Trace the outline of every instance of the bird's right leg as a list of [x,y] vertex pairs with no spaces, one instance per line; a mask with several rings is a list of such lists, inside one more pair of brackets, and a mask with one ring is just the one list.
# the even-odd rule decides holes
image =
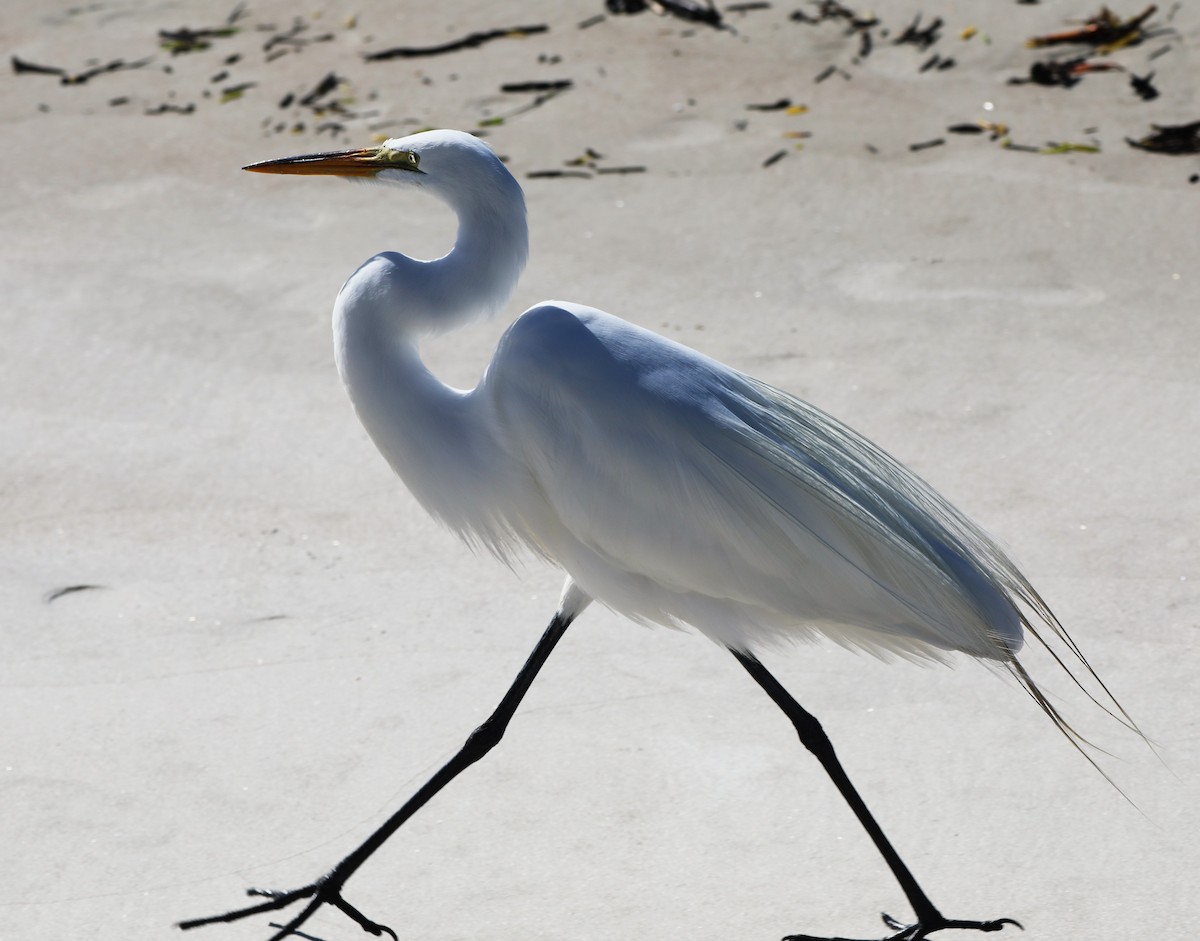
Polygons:
[[347,880],[388,838],[456,776],[487,754],[501,739],[510,721],[537,674],[570,624],[589,600],[569,584],[558,611],[496,709],[469,737],[463,747],[378,829],[323,877],[303,888],[285,892],[250,890],[249,895],[268,898],[265,902],[222,914],[179,922],[179,927],[185,930],[216,923],[236,921],[249,916],[279,910],[303,899],[309,900],[294,918],[279,928],[269,941],[277,941],[299,933],[298,929],[323,905],[332,905],[356,922],[368,935],[397,937],[390,928],[369,919],[342,898],[341,890]]
[[[731,648],[731,653],[791,721],[802,743],[818,760],[869,835],[899,883],[916,915],[916,922],[907,927],[884,913],[883,918],[886,925],[895,932],[882,941],[921,941],[934,932],[950,929],[972,930],[984,932],[1000,931],[1005,925],[1023,926],[1011,917],[983,921],[947,919],[935,906],[921,887],[888,839],[845,772],[828,737],[815,717],[801,706],[768,670],[754,656]],[[807,935],[790,935],[783,941],[854,941],[846,938],[819,938]]]

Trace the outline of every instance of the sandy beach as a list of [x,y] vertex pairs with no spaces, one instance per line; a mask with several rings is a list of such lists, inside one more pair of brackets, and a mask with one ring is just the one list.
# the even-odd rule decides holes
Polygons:
[[[0,757],[0,936],[15,938],[181,938],[173,923],[242,905],[246,887],[291,888],[311,881],[356,845],[457,748],[496,703],[553,612],[563,576],[533,559],[509,569],[469,550],[430,520],[378,456],[347,402],[332,361],[328,316],[338,287],[362,260],[385,247],[432,258],[451,244],[454,220],[441,204],[369,187],[241,173],[254,160],[353,147],[439,125],[482,133],[526,188],[532,236],[531,264],[505,314],[427,345],[426,360],[448,383],[473,386],[511,317],[546,297],[590,303],[676,339],[817,404],[872,438],[953,500],[1009,550],[1158,749],[1161,759],[1037,662],[1035,667],[1127,800],[1080,757],[1018,688],[971,661],[950,669],[881,662],[826,644],[764,654],[764,661],[823,722],[853,779],[933,900],[952,918],[1016,917],[1038,939],[1182,939],[1194,934],[1200,786],[1200,495],[1198,155],[1156,153],[1127,143],[1199,119],[1200,12],[1163,4],[1135,43],[1102,53],[1080,44],[1031,49],[1025,39],[1077,27],[1098,8],[1067,0],[1030,4],[879,0],[867,27],[799,2],[724,12],[725,29],[652,13],[612,16],[600,2],[294,4],[13,0],[0,28],[12,65],[0,92],[6,173],[3,194],[0,517],[3,741]],[[878,912],[911,915],[883,862],[784,719],[720,648],[696,635],[638,627],[594,605],[565,638],[496,753],[457,780],[350,881],[346,897],[405,938],[771,940],[789,933],[882,936]],[[1063,73],[1070,88],[1027,81],[1034,63],[1082,57],[1113,68]],[[269,937],[265,917],[186,935],[215,941]],[[337,912],[320,912],[304,930],[326,941],[362,936]],[[486,34],[454,52],[412,53]]]

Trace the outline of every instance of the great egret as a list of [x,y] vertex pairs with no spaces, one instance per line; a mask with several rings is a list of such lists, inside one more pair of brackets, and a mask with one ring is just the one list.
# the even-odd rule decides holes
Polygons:
[[309,900],[271,941],[293,935],[322,904],[334,905],[372,935],[396,934],[358,911],[341,897],[344,883],[381,844],[448,782],[496,745],[532,681],[566,630],[593,598],[638,622],[695,628],[727,648],[792,722],[804,746],[817,757],[884,857],[917,915],[907,927],[885,916],[893,941],[916,941],[946,928],[998,931],[1013,918],[973,921],[946,919],[923,892],[850,783],[820,725],[769,673],[754,653],[767,643],[822,635],[849,646],[937,660],[956,650],[1008,669],[1077,748],[1081,743],[1016,658],[1026,632],[1041,642],[1057,637],[1068,651],[1055,659],[1100,682],[1041,598],[999,547],[931,488],[870,442],[815,407],[669,340],[590,307],[564,302],[546,302],[526,311],[507,329],[479,386],[465,393],[442,384],[419,359],[418,340],[499,308],[509,297],[528,256],[526,213],[522,188],[486,144],[465,133],[438,129],[392,140],[368,149],[292,157],[247,166],[255,172],[339,176],[426,191],[447,203],[458,215],[458,238],[449,254],[429,262],[386,251],[369,259],[349,278],[338,295],[332,319],[337,366],[359,416],[378,448],[425,508],[459,535],[502,556],[524,546],[568,573],[557,611],[502,702],[455,756],[365,842],[314,884],[289,892],[251,892],[268,900],[230,913],[181,923],[183,928],[243,918]]

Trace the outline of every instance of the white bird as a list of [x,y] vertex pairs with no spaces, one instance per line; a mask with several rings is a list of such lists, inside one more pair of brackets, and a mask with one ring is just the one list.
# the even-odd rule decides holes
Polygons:
[[[478,387],[462,392],[441,383],[420,360],[418,340],[497,310],[510,296],[527,259],[528,235],[523,190],[490,148],[469,134],[439,129],[360,150],[299,156],[247,166],[256,172],[331,175],[427,191],[458,214],[458,238],[449,254],[429,262],[386,251],[367,260],[342,287],[332,315],[337,366],[358,415],[381,453],[427,510],[463,538],[503,557],[524,546],[568,573],[556,615],[499,706],[446,765],[361,846],[313,884],[290,892],[259,892],[268,901],[221,915],[182,922],[184,929],[276,910],[302,899],[309,901],[271,940],[292,936],[320,905],[333,904],[373,935],[396,934],[354,909],[341,895],[345,882],[378,847],[442,787],[496,744],[535,676],[566,629],[593,599],[641,623],[693,627],[727,648],[792,721],[802,742],[820,761],[886,860],[917,916],[907,927],[885,915],[893,941],[916,941],[945,928],[996,931],[1015,920],[965,921],[945,918],[922,890],[854,790],[821,727],[764,668],[755,653],[770,644],[822,636],[855,648],[935,660],[957,651],[1007,668],[1077,748],[1080,741],[1017,660],[1025,635],[1066,644],[1058,664],[1100,682],[1044,602],[997,544],[919,478],[853,430],[809,404],[672,341],[598,310],[572,303],[546,302],[524,312],[506,331]],[[1129,719],[1100,683],[1113,708]]]

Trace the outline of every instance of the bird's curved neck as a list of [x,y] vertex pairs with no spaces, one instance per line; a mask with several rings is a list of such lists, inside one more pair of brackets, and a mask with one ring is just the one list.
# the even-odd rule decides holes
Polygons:
[[400,263],[393,269],[388,291],[390,331],[416,335],[446,332],[470,320],[492,314],[508,302],[528,256],[528,233],[523,196],[517,183],[503,171],[510,185],[488,193],[487,199],[477,196],[445,198],[459,219],[455,246],[444,256],[430,261],[414,261],[398,255],[390,256]]
[[374,443],[426,508],[457,531],[466,530],[473,508],[456,504],[449,494],[478,494],[481,470],[504,460],[485,414],[488,405],[480,397],[448,387],[432,374],[420,358],[417,343],[422,335],[436,333],[491,312],[509,298],[525,261],[528,240],[522,200],[517,189],[517,205],[457,207],[460,228],[454,248],[442,258],[421,262],[397,253],[382,253],[365,262],[344,285],[334,309],[335,360],[353,403]]
[[507,302],[515,288],[528,255],[528,234],[522,201],[509,218],[500,210],[490,208],[459,212],[459,227],[454,247],[443,257],[425,264],[434,272],[432,285],[437,295],[429,299],[436,305],[444,305],[433,329],[440,332],[474,317],[492,315]]
[[450,388],[432,373],[421,359],[414,336],[381,329],[366,316],[335,318],[335,353],[339,371],[359,418],[379,451],[427,511],[461,535],[474,531],[486,541],[502,542],[487,532],[478,533],[476,496],[482,498],[480,483],[489,481],[483,470],[504,460],[491,429],[485,401],[473,392]]

